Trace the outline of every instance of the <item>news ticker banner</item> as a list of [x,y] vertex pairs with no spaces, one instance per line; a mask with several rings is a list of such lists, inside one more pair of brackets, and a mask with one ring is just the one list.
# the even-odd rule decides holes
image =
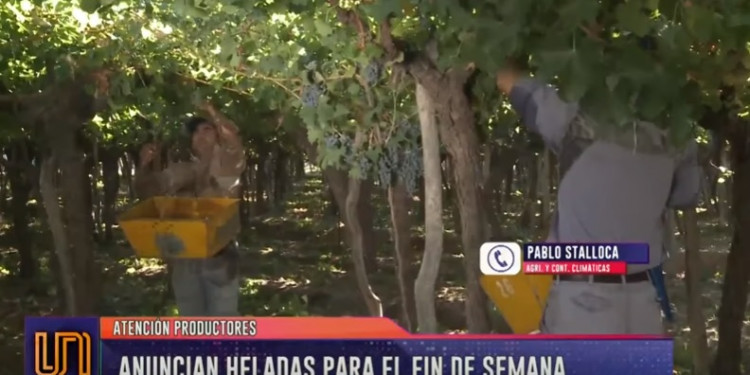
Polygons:
[[673,342],[669,338],[645,336],[555,336],[533,335],[516,336],[484,335],[412,335],[386,318],[176,318],[131,317],[74,318],[28,317],[25,328],[25,375],[489,375],[633,375],[671,375],[673,367]]
[[627,273],[627,264],[649,264],[649,245],[644,243],[533,243],[521,244],[513,242],[491,242],[483,244],[480,250],[480,269],[484,275],[546,274],[576,274],[589,275],[604,274],[623,275]]

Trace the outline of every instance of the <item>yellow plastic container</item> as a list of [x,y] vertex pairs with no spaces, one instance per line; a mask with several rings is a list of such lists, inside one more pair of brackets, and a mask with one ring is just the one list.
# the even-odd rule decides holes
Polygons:
[[140,202],[119,216],[118,221],[136,255],[143,258],[206,258],[214,255],[236,237],[240,230],[239,209],[239,200],[226,198],[193,198],[155,197]]
[[553,275],[529,275],[520,273],[512,276],[493,276],[483,275],[480,280],[483,289],[496,306],[514,333],[519,334],[528,334],[539,330],[546,304],[546,300],[553,283]]

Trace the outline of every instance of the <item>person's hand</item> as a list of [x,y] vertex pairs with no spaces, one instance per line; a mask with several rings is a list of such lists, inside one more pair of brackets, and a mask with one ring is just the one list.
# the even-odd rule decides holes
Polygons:
[[518,79],[519,73],[513,68],[510,67],[499,70],[496,75],[496,84],[499,90],[508,96],[515,85]]
[[140,167],[144,167],[148,166],[152,162],[153,162],[159,152],[159,148],[158,144],[154,143],[148,143],[143,145],[140,151],[139,157],[140,155],[139,163]]

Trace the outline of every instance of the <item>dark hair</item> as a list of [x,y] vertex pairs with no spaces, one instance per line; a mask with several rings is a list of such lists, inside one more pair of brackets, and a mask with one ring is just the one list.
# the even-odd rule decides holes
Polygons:
[[206,123],[210,123],[210,121],[202,117],[197,116],[193,116],[186,120],[183,126],[186,135],[191,137],[198,128],[200,124]]

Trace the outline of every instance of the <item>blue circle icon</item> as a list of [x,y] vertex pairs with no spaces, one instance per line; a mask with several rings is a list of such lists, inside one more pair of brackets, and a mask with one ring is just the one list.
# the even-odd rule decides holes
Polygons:
[[489,267],[494,271],[500,273],[505,272],[511,269],[515,262],[515,255],[513,251],[508,247],[503,245],[499,245],[494,247],[489,251],[487,255],[488,259],[487,260]]

